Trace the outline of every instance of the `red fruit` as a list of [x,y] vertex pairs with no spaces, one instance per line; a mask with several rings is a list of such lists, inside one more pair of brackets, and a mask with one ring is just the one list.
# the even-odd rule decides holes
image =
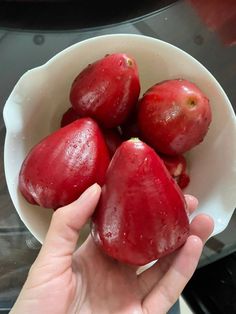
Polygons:
[[190,183],[190,179],[189,175],[185,172],[183,173],[177,178],[176,179],[177,182],[180,188],[182,189],[186,188],[189,184]]
[[80,118],[80,116],[76,113],[72,107],[68,109],[63,115],[61,121],[61,127],[63,127]]
[[164,154],[160,155],[159,155],[163,161],[168,170],[170,174],[173,178],[177,182],[181,189],[186,188],[190,181],[190,179],[186,171],[186,167],[187,163],[185,158],[181,155],[172,156],[162,155]]
[[139,104],[138,122],[141,134],[145,141],[157,150],[165,154],[174,155],[184,153],[200,143],[204,138],[208,130],[211,120],[211,110],[208,99],[199,89],[196,85],[186,80],[177,79],[173,80],[164,81],[151,87],[144,95]]
[[46,208],[51,208],[55,209],[68,204],[77,199],[85,189],[96,182],[102,185],[109,162],[109,154],[102,134],[96,122],[89,118],[82,118],[56,131],[44,139],[38,144],[32,148],[22,165],[19,177],[19,187],[21,192],[28,202],[42,206]]
[[123,53],[118,53],[114,54],[108,55],[92,64],[89,65],[77,76],[72,85],[70,93],[70,101],[75,111],[82,116],[89,116],[94,118],[106,128],[113,128],[124,122],[124,121],[136,103],[138,99],[140,91],[140,85],[137,67],[135,60],[131,57]]
[[170,173],[172,177],[178,177],[181,173],[185,172],[186,168],[186,160],[183,155],[171,156],[167,156],[162,154],[160,155],[159,155],[164,162],[165,165]]
[[122,142],[121,136],[118,130],[116,129],[104,129],[103,132],[104,136],[107,146],[108,149],[110,154],[110,157],[112,157],[117,149],[121,144]]
[[173,180],[163,162],[151,147],[137,139],[132,139],[121,144],[112,159],[108,168],[100,200],[98,205],[92,218],[91,233],[95,242],[105,253],[121,262],[137,265],[143,265],[170,253],[180,247],[185,242],[189,232],[189,223],[186,211],[186,206],[184,196],[175,181]]

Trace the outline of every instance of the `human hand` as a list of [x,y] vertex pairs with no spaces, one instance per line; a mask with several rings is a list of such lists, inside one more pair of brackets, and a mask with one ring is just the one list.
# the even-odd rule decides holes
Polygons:
[[[44,243],[38,256],[31,268],[24,286],[15,304],[10,313],[15,314],[42,314],[69,314],[73,313],[90,314],[165,314],[176,301],[195,270],[201,254],[203,246],[213,229],[213,220],[207,215],[198,215],[191,221],[191,234],[184,245],[174,253],[160,259],[151,267],[138,275],[137,268],[118,262],[105,255],[94,243],[90,235],[80,248],[75,251],[81,228],[85,225],[95,208],[99,198],[101,190],[99,186],[95,184],[85,191],[81,197],[71,204],[57,210],[53,215],[50,227]],[[191,196],[185,196],[190,214],[197,206],[197,200]]]

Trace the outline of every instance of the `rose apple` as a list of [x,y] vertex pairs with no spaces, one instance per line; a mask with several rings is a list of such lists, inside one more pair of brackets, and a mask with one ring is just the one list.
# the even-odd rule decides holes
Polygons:
[[92,117],[100,123],[103,127],[112,128],[120,125],[127,117],[136,103],[138,99],[140,91],[140,85],[137,66],[134,58],[123,53],[115,53],[106,56],[89,65],[77,76],[72,85],[70,93],[70,101],[75,111],[81,116],[88,116]]
[[180,189],[169,173],[163,162],[153,149],[143,142],[137,139],[133,139],[122,143],[115,153],[108,168],[99,203],[92,218],[91,233],[96,244],[108,255],[122,262],[137,265],[143,265],[170,253],[182,246],[189,234],[189,223],[186,211],[186,205],[184,197]]
[[110,160],[108,150],[103,135],[95,121],[90,118],[83,118],[77,120],[47,136],[30,151],[22,165],[19,177],[19,188],[24,197],[29,203],[39,205],[43,207],[57,209],[57,208],[68,204],[75,200],[91,185],[96,182],[101,185],[104,183],[105,174]]
[[142,138],[150,145],[158,151],[162,153],[172,155],[181,154],[189,150],[200,143],[204,138],[207,133],[212,117],[210,105],[208,99],[196,85],[186,80],[179,79],[164,81],[153,86],[147,91],[139,102],[138,123]]

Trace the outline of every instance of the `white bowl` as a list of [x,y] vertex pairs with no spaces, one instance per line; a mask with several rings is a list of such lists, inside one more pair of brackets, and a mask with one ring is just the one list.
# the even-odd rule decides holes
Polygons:
[[159,81],[176,78],[184,78],[196,83],[203,92],[209,97],[213,113],[213,120],[210,126],[210,130],[202,143],[188,153],[191,182],[185,192],[195,195],[199,200],[199,208],[195,214],[206,213],[214,218],[215,224],[214,235],[224,230],[230,219],[236,204],[236,119],[231,105],[224,91],[208,70],[192,57],[183,51],[165,42],[149,37],[138,35],[117,34],[96,37],[77,43],[58,54],[42,66],[31,70],[24,74],[14,88],[6,103],[4,110],[4,119],[7,131],[6,135],[4,160],[7,183],[10,195],[17,211],[21,219],[34,236],[41,242],[43,242],[50,223],[51,216],[53,211],[28,204],[18,191],[18,176],[21,165],[28,151],[41,139],[59,127],[61,115],[69,106],[69,92],[72,81],[83,68],[108,53],[123,52],[133,55],[138,63],[142,89],[141,94],[149,87]]

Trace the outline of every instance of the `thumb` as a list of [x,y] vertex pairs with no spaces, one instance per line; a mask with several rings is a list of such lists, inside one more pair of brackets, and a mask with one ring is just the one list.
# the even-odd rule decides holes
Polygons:
[[86,190],[77,200],[70,204],[64,207],[57,209],[54,213],[52,217],[51,223],[39,256],[40,259],[46,256],[56,257],[67,256],[72,255],[76,247],[77,242],[79,237],[79,232],[86,223],[90,216],[92,215],[100,197],[101,189],[99,185],[95,183]]

